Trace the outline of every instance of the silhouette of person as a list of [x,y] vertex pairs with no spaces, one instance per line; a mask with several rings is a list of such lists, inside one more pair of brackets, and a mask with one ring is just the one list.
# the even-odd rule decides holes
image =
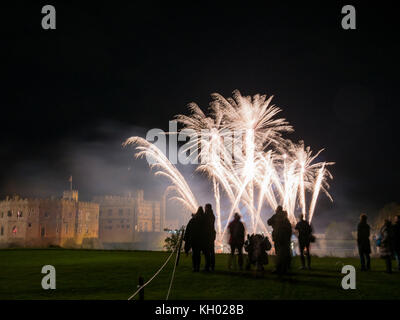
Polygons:
[[290,266],[290,243],[292,232],[291,225],[287,217],[287,212],[283,210],[282,206],[278,206],[275,214],[266,222],[273,228],[272,237],[274,244],[276,256],[276,269],[273,273],[283,274],[287,272]]
[[398,216],[395,216],[395,220],[393,226],[393,245],[394,253],[397,261],[398,267],[399,272],[400,270],[400,215],[396,215]]
[[203,234],[203,228],[204,212],[202,207],[200,206],[195,214],[193,214],[191,218],[186,227],[186,231],[184,236],[185,246],[185,253],[188,254],[191,248],[192,252],[192,263],[194,272],[199,272],[200,268],[201,258],[201,252],[204,246]]
[[361,271],[371,270],[370,269],[370,256],[371,250],[370,241],[369,236],[370,238],[370,227],[367,222],[367,215],[363,214],[360,217],[360,221],[357,228],[357,242],[360,259],[361,265]]
[[391,220],[385,220],[384,224],[380,231],[381,238],[380,253],[381,257],[385,260],[386,268],[386,272],[388,273],[392,273],[392,258],[393,250],[392,246],[393,242],[392,231],[392,225],[390,221]]
[[252,264],[255,264],[257,268],[257,271],[264,271],[264,265],[268,265],[268,255],[267,251],[271,250],[271,244],[268,238],[269,237],[265,237],[261,234],[252,234],[251,236],[247,234],[247,239],[244,244],[245,251],[248,253],[248,257],[247,261],[246,270],[250,270]]
[[299,249],[300,253],[301,262],[302,266],[301,269],[305,269],[305,260],[304,251],[306,251],[307,261],[307,268],[311,270],[311,265],[310,246],[312,234],[312,228],[310,224],[304,219],[304,215],[300,213],[299,217],[299,221],[296,225],[295,228],[298,232]]
[[205,271],[210,271],[208,270],[215,271],[215,241],[216,237],[215,224],[215,217],[212,208],[211,204],[207,203],[205,206],[204,219],[205,217],[205,228],[204,232],[205,238],[205,245],[204,252],[206,257],[205,258],[206,262]]
[[228,226],[229,236],[229,244],[231,249],[231,253],[229,261],[229,268],[231,268],[235,253],[236,249],[238,252],[238,261],[239,269],[243,271],[243,247],[245,239],[245,229],[244,224],[240,221],[241,217],[239,213],[235,213],[233,221],[230,222]]

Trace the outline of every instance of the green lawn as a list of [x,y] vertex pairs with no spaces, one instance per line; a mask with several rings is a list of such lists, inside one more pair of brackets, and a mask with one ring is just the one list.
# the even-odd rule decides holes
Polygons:
[[[148,279],[157,271],[168,255],[164,252],[132,251],[106,251],[43,249],[0,250],[0,300],[22,299],[127,299],[136,289],[138,276],[141,275]],[[395,271],[392,275],[384,273],[384,262],[379,259],[372,259],[373,271],[365,273],[357,272],[357,290],[342,290],[341,281],[343,276],[340,272],[342,265],[353,264],[358,270],[359,263],[358,259],[346,258],[321,258],[313,257],[313,271],[300,271],[298,258],[293,259],[292,274],[280,278],[271,272],[273,268],[273,258],[263,275],[256,277],[254,272],[227,271],[227,255],[217,255],[216,261],[217,269],[214,274],[198,273],[194,274],[191,270],[191,258],[182,254],[171,293],[170,299],[400,299],[400,272]],[[154,281],[146,287],[145,294],[146,299],[165,299],[172,269],[172,260]],[[42,290],[41,285],[41,267],[46,264],[53,265],[56,269],[57,290]]]

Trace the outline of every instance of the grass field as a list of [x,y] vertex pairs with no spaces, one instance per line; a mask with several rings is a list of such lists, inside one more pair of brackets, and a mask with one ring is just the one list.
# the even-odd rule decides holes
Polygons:
[[[9,249],[0,251],[0,300],[23,299],[117,299],[126,300],[136,289],[138,276],[141,275],[148,280],[158,269],[169,255],[165,252],[131,251],[101,251],[50,249]],[[191,257],[182,254],[169,299],[345,299],[400,299],[400,272],[395,271],[390,275],[384,273],[384,262],[379,259],[372,259],[372,272],[357,272],[356,282],[357,286],[356,290],[342,290],[340,281],[344,275],[340,273],[341,267],[347,264],[354,265],[358,271],[359,259],[347,258],[321,258],[313,257],[313,270],[298,270],[300,258],[294,258],[293,262],[292,273],[280,278],[271,272],[273,268],[273,256],[264,274],[258,277],[252,272],[227,271],[228,255],[216,255],[216,270],[213,274],[191,272]],[[172,270],[172,260],[155,280],[146,287],[145,299],[165,299]],[[41,267],[48,264],[56,267],[56,290],[42,290],[41,285]]]

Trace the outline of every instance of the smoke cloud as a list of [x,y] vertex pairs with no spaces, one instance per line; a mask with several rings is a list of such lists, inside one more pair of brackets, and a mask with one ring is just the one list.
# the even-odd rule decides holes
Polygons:
[[[86,131],[82,130],[66,137],[51,149],[47,149],[35,155],[24,155],[10,168],[6,179],[2,182],[1,197],[17,194],[23,197],[60,197],[63,191],[69,188],[69,176],[73,175],[73,188],[79,190],[80,200],[89,201],[96,195],[118,195],[137,189],[144,189],[146,199],[153,200],[161,200],[164,192],[169,183],[164,177],[155,177],[146,160],[134,158],[135,150],[133,146],[122,147],[122,143],[131,136],[140,136],[145,137],[149,128],[138,127],[110,121],[89,127]],[[322,234],[330,223],[336,221],[347,223],[355,228],[360,213],[364,212],[373,216],[379,209],[365,201],[361,203],[352,200],[352,181],[347,181],[342,178],[335,178],[331,183],[331,193],[335,202],[331,203],[321,192],[317,204],[313,224],[315,231]],[[177,164],[178,170],[182,173],[192,190],[201,205],[208,203],[214,204],[211,187],[207,178],[200,173],[194,173],[196,165],[185,165]],[[190,217],[190,213],[178,204],[172,201],[167,201],[167,219],[178,220],[180,224],[185,224]],[[226,216],[230,206],[226,200],[222,199],[222,215]],[[271,210],[264,208],[261,217],[264,221],[272,214]],[[244,210],[241,215],[246,216]],[[227,222],[223,220],[223,225]]]

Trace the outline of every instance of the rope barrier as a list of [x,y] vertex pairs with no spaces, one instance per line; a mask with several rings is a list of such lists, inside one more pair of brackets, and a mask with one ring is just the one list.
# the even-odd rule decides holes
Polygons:
[[141,290],[149,284],[162,270],[166,265],[176,250],[177,248],[175,247],[173,251],[172,251],[170,255],[158,271],[144,284],[133,294],[127,299],[130,300],[136,296],[140,291]]
[[177,265],[180,251],[181,247],[182,239],[184,234],[184,230],[182,227],[180,237],[178,240],[176,248],[178,248],[177,253],[176,251],[176,256],[175,263],[171,278],[169,288],[167,293],[166,300],[168,300],[172,286],[172,285],[174,278],[175,272]]

